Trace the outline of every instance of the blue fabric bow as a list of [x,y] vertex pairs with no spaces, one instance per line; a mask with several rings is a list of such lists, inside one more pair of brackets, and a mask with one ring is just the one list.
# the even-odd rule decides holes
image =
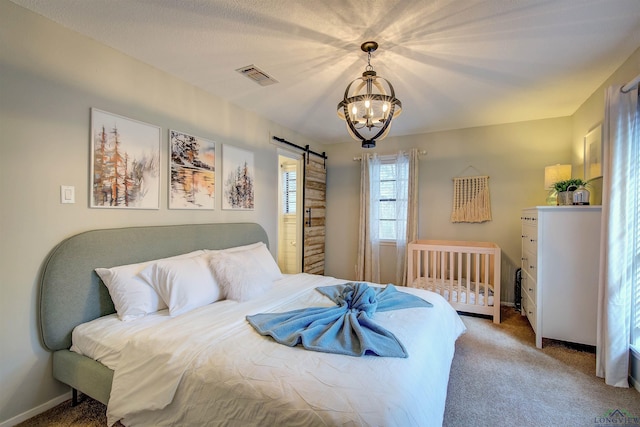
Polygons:
[[417,307],[431,307],[432,304],[414,295],[397,291],[393,285],[388,285],[384,288],[376,288],[360,282],[354,282],[339,285],[315,288],[336,303],[336,307],[315,307],[296,310],[283,313],[264,313],[247,316],[247,320],[260,334],[271,337],[279,343],[290,346],[300,345],[309,350],[355,356],[367,354],[385,357],[408,357],[407,351],[400,341],[389,331],[379,326],[371,319],[375,312]]

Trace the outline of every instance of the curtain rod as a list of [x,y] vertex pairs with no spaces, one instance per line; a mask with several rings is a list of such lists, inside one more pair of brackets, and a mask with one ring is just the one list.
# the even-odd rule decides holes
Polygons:
[[309,149],[309,144],[304,147],[303,147],[279,137],[273,135],[272,139],[285,144],[306,152],[306,153],[315,155],[325,160],[327,159],[326,152],[320,153],[318,153]]
[[626,84],[621,88],[621,92],[626,93],[637,87],[640,82],[640,74]]
[[[428,154],[426,150],[419,150],[418,152],[419,156]],[[398,154],[396,153],[392,153],[394,154],[379,154],[379,156],[383,157],[390,156],[394,156]],[[357,157],[353,157],[353,161],[361,161],[363,157],[359,156]]]

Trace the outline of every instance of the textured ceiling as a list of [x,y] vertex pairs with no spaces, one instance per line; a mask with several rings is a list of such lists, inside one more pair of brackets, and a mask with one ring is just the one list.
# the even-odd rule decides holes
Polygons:
[[[391,81],[403,106],[403,114],[394,120],[390,135],[402,135],[570,115],[640,46],[640,0],[315,0],[193,0],[11,0],[15,3],[76,31],[311,138],[324,143],[350,141],[343,121],[337,118],[336,107],[348,82],[360,76],[366,65],[366,55],[360,49],[361,42],[374,39],[380,46],[370,61],[379,75]],[[259,86],[234,70],[252,63],[280,82],[270,86]]]

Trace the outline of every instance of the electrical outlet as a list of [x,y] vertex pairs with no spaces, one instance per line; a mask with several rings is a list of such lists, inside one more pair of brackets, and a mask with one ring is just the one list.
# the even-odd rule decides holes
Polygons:
[[73,186],[69,186],[61,185],[60,189],[60,193],[61,203],[64,204],[71,204],[75,203],[75,187]]

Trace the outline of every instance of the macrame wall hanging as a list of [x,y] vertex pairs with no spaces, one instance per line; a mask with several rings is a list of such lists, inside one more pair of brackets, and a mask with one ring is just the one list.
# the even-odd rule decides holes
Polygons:
[[478,223],[492,220],[491,215],[490,196],[488,182],[489,176],[460,176],[453,178],[454,186],[453,201],[451,218],[451,222],[456,223],[461,222]]

